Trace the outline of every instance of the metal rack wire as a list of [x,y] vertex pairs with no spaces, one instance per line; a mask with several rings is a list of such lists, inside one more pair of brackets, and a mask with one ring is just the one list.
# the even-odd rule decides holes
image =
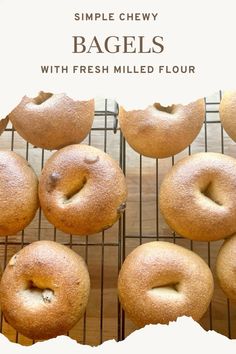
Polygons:
[[[149,159],[139,155],[130,148],[123,137],[119,128],[117,119],[118,111],[118,105],[112,101],[106,100],[99,102],[96,108],[94,124],[90,133],[84,142],[97,147],[107,152],[118,161],[126,176],[129,190],[127,208],[123,216],[112,228],[97,235],[81,237],[63,234],[48,223],[40,209],[32,223],[23,231],[15,236],[1,237],[0,242],[0,263],[3,269],[13,254],[26,245],[34,241],[42,239],[50,239],[64,244],[78,252],[87,262],[91,277],[91,295],[87,310],[83,318],[78,324],[68,335],[82,343],[95,345],[112,338],[119,340],[124,338],[136,328],[125,316],[118,301],[116,290],[117,277],[123,261],[129,252],[141,243],[159,239],[177,243],[193,250],[202,256],[208,263],[210,267],[214,270],[214,261],[221,242],[211,243],[200,243],[187,240],[171,231],[164,222],[159,210],[159,205],[158,201],[160,184],[164,175],[180,158],[198,151],[216,151],[236,157],[236,151],[235,144],[226,136],[220,123],[218,112],[221,95],[221,91],[212,97],[205,99],[206,107],[205,123],[196,141],[183,152],[171,158],[162,160]],[[201,322],[205,329],[214,329],[230,337],[236,337],[236,308],[226,299],[216,283],[215,295],[207,313]],[[29,161],[38,175],[43,167],[45,162],[52,153],[47,151],[35,148],[21,139],[11,126],[7,126],[6,132],[0,137],[0,148],[15,150]],[[30,340],[15,332],[5,321],[1,313],[0,322],[0,331],[13,341],[25,344],[32,344]]]

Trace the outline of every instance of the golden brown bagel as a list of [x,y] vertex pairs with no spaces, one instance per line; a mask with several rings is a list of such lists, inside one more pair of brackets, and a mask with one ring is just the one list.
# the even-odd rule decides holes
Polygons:
[[49,221],[59,229],[67,233],[79,235],[85,235],[97,233],[112,226],[117,220],[124,209],[127,193],[125,178],[118,164],[107,154],[100,150],[90,146],[84,145],[71,145],[60,150],[53,154],[51,158],[47,161],[41,175],[39,185],[39,193],[40,203],[45,215]]
[[21,333],[26,336],[33,339],[47,339],[64,334],[72,328],[82,316],[87,305],[90,288],[90,282],[87,268],[82,258],[73,251],[67,247],[51,241],[37,241],[25,247],[12,257],[3,274],[0,285],[0,300],[2,311],[8,323]]
[[6,128],[9,121],[9,118],[7,117],[5,118],[0,120],[0,136]]
[[120,107],[119,116],[119,121],[121,130],[127,141],[134,150],[143,155],[154,158],[165,158],[177,154],[191,144],[198,134],[203,124],[205,116],[205,104],[203,98],[187,105],[174,105],[166,107],[161,106],[159,103],[155,103],[144,110],[125,111],[124,108]]
[[161,186],[160,195],[160,209],[168,225],[179,234],[189,239],[203,241],[212,241],[222,239],[230,236],[236,232],[236,200],[235,196],[236,186],[236,160],[226,155],[207,152],[209,153],[198,153],[180,160],[170,171],[165,177]]
[[220,103],[220,105],[219,109],[221,122],[222,124],[224,129],[231,138],[235,141],[236,141],[236,92],[234,91],[227,91],[229,92],[225,92]]
[[38,208],[38,180],[32,168],[24,158],[12,151],[8,151],[0,150],[0,236],[12,235],[24,229],[33,219]]
[[64,94],[56,94],[42,92],[35,98],[31,98],[24,96],[18,106],[9,114],[9,118],[17,132],[27,141],[36,146],[39,147],[51,150],[60,148],[72,144],[81,142],[88,134],[92,126],[94,115],[94,100],[84,101],[75,101]]
[[229,299],[236,301],[236,283],[235,279],[236,265],[236,235],[235,235],[225,241],[221,248],[217,257],[216,264],[216,273],[221,287],[224,292]]
[[128,255],[124,262],[119,275],[118,284],[118,291],[121,304],[128,316],[137,326],[141,327],[147,324],[154,324],[159,323],[166,324],[170,321],[175,321],[177,317],[185,315],[190,316],[195,320],[199,320],[207,310],[212,297],[214,284],[212,274],[206,263],[195,253],[180,246],[167,242],[156,241],[144,244],[138,247]]

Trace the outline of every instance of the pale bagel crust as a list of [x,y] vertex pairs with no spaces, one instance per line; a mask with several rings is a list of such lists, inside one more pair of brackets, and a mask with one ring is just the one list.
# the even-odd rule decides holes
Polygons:
[[82,258],[73,251],[67,247],[51,241],[37,241],[25,247],[13,256],[9,262],[3,274],[0,284],[0,300],[2,311],[7,322],[23,335],[33,339],[46,339],[58,336],[64,334],[72,328],[83,315],[88,301],[90,286],[90,280],[86,265]]
[[205,262],[195,253],[180,246],[167,242],[156,241],[144,244],[138,247],[128,255],[123,264],[119,275],[118,284],[118,293],[121,304],[128,316],[137,326],[141,327],[147,324],[154,324],[159,323],[166,324],[170,321],[175,321],[177,317],[185,315],[190,316],[195,320],[199,320],[207,310],[212,297],[214,285],[211,271]]
[[88,134],[91,129],[94,117],[94,100],[84,101],[76,101],[72,99],[65,94],[55,94],[40,92],[36,98],[31,98],[24,96],[18,105],[8,116],[16,131],[27,141],[35,146],[51,150],[60,148],[72,144],[81,142]]
[[124,211],[127,194],[127,189],[124,175],[117,163],[109,155],[98,149],[87,145],[71,145],[60,150],[53,154],[51,158],[47,161],[40,177],[39,186],[39,192],[40,204],[47,219],[59,229],[66,233],[78,235],[85,235],[97,233],[110,227],[116,222],[123,211]]
[[235,141],[236,141],[236,91],[227,91],[229,92],[225,92],[220,103],[220,105],[219,109],[221,122],[223,126],[224,129],[231,138]]
[[228,298],[236,302],[236,283],[235,279],[236,267],[236,235],[235,235],[225,241],[220,250],[217,257],[216,262],[216,272],[219,283],[222,289]]
[[35,215],[38,208],[38,179],[32,168],[24,158],[12,151],[0,150],[0,236],[4,236],[16,234],[17,232],[22,230],[31,222]]
[[161,186],[160,193],[160,209],[168,225],[175,231],[181,235],[192,240],[207,241],[212,241],[222,239],[230,236],[236,232],[236,200],[235,196],[236,186],[236,159],[223,154],[207,152],[208,153],[198,153],[180,160],[170,171],[165,177]]
[[204,98],[197,101],[186,105],[179,104],[166,107],[161,106],[159,103],[155,103],[144,110],[125,111],[124,108],[120,107],[119,116],[119,122],[122,133],[130,146],[139,153],[148,157],[157,158],[165,158],[176,154],[183,150],[192,143],[199,133],[204,121],[205,115],[205,107]]

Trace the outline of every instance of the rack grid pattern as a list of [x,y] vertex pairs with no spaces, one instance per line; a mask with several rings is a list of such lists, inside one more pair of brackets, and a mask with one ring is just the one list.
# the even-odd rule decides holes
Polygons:
[[[222,242],[204,243],[186,240],[169,229],[159,211],[159,190],[161,182],[166,172],[180,159],[185,156],[200,151],[214,151],[227,154],[236,157],[236,145],[227,135],[220,124],[219,113],[219,105],[221,98],[221,91],[210,97],[205,99],[206,109],[205,121],[201,131],[195,142],[181,153],[168,159],[150,159],[139,155],[130,148],[123,137],[118,125],[118,104],[108,99],[97,102],[93,127],[89,135],[84,142],[97,147],[110,154],[120,165],[126,176],[129,193],[126,210],[120,220],[110,229],[96,235],[82,237],[64,234],[48,223],[40,209],[32,223],[23,231],[16,236],[0,237],[0,265],[4,268],[13,254],[31,242],[43,239],[49,239],[62,243],[78,252],[87,262],[91,278],[91,294],[87,310],[83,318],[68,335],[82,343],[96,345],[108,339],[114,338],[119,341],[124,338],[135,329],[134,325],[127,319],[118,301],[116,287],[118,274],[123,261],[129,252],[140,244],[155,240],[164,240],[176,243],[193,250],[205,259],[214,272],[215,257]],[[200,322],[205,329],[213,329],[231,338],[236,337],[236,307],[223,294],[215,281],[215,295],[207,313]],[[9,124],[6,130],[0,138],[0,148],[14,150],[26,158],[35,170],[38,175],[52,152],[36,148],[25,142]],[[0,321],[0,332],[4,333],[10,340],[28,345],[33,342],[19,334],[8,325],[1,314]]]

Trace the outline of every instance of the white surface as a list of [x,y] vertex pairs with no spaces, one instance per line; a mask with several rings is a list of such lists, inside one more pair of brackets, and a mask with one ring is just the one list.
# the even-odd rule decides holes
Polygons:
[[230,340],[223,336],[213,331],[206,332],[202,327],[190,318],[182,317],[177,320],[177,322],[172,322],[169,326],[163,325],[150,325],[133,333],[122,342],[108,341],[97,347],[91,347],[79,344],[67,337],[62,336],[45,342],[37,343],[30,347],[24,347],[14,343],[10,343],[3,335],[0,335],[0,342],[1,354],[41,354],[43,353],[72,354],[81,353],[79,354],[114,353],[149,353],[153,352],[157,353],[174,354],[193,354],[210,353],[214,351],[215,354],[220,354],[224,353],[231,354],[235,354],[236,348],[236,340]]

